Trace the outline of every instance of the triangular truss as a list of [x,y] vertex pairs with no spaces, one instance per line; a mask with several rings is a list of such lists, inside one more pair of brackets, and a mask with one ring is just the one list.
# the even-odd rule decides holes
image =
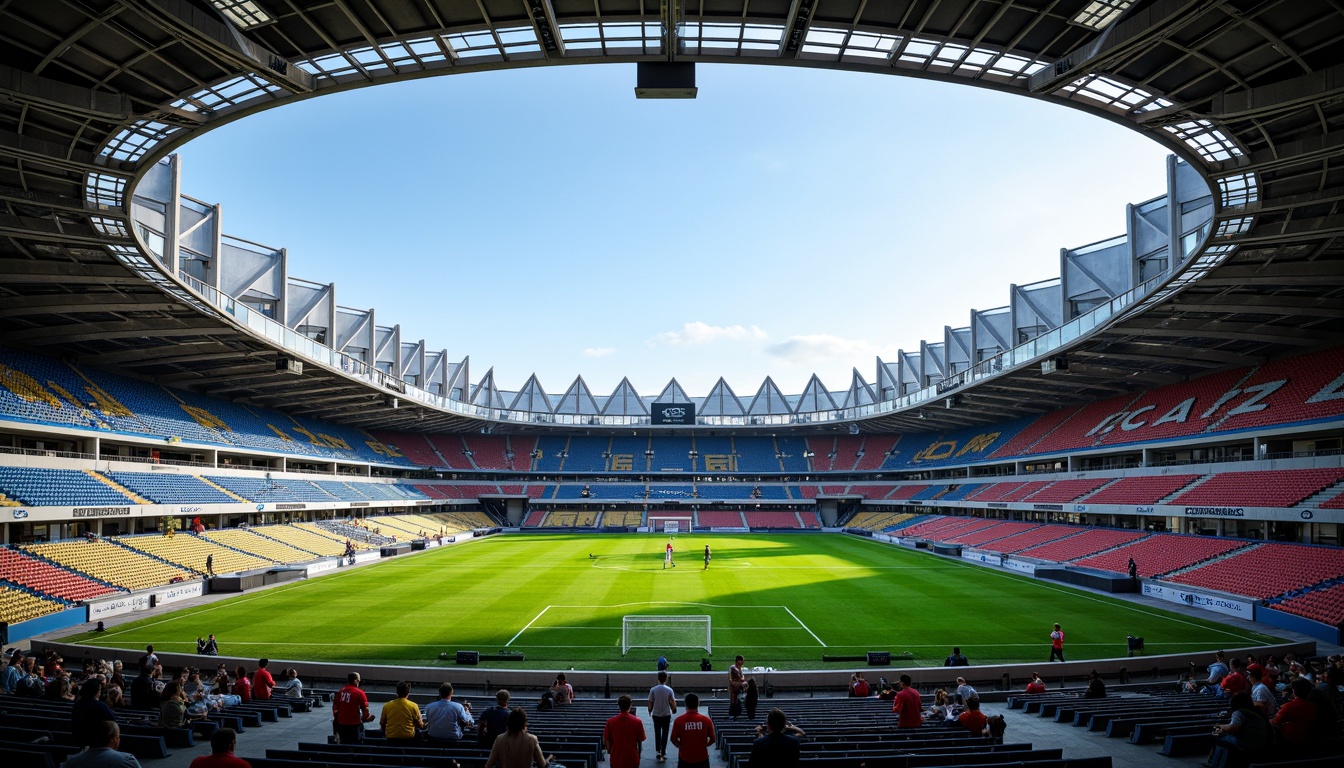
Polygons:
[[747,410],[748,415],[755,416],[778,415],[788,415],[793,412],[787,400],[771,377],[767,377],[752,400]]
[[[840,407],[844,409],[856,408],[874,404],[877,400],[874,391],[855,367],[853,371],[851,384]],[[879,357],[878,364],[880,371],[885,369]]]
[[552,405],[536,375],[532,374],[525,383],[522,389],[517,393],[509,407],[510,410],[537,413],[553,413]]
[[649,410],[638,393],[627,378],[623,378],[616,388],[609,397],[601,412],[603,416],[649,416]]
[[582,376],[578,376],[562,396],[554,411],[557,414],[598,415],[601,411]]
[[470,403],[481,407],[501,410],[508,407],[495,384],[493,367],[491,367],[472,391]]
[[745,416],[745,410],[741,402],[727,383],[725,379],[721,377],[716,383],[700,407],[699,415],[706,416]]
[[836,410],[837,406],[835,400],[816,374],[812,374],[801,396],[795,409],[797,413],[810,413]]
[[664,388],[657,398],[652,402],[662,404],[689,404],[694,402],[685,392],[674,377]]

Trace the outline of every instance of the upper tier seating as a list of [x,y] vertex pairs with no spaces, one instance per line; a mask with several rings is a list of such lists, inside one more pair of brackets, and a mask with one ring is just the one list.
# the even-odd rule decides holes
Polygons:
[[444,469],[448,468],[444,460],[435,451],[430,443],[423,434],[375,430],[371,432],[377,440],[401,453],[409,463],[415,466],[439,469]]
[[1228,557],[1168,578],[1173,582],[1230,592],[1260,599],[1265,599],[1330,580],[1344,578],[1344,549],[1339,548],[1285,543],[1268,543],[1250,547]]
[[4,583],[0,583],[0,620],[12,624],[28,621],[59,611],[66,607],[61,603],[40,597]]
[[791,511],[747,511],[743,513],[747,524],[751,528],[781,528],[796,529],[802,527],[797,515]]
[[697,526],[715,528],[726,527],[739,528],[745,525],[741,512],[729,511],[701,510],[698,514]]
[[1008,554],[1020,552],[1035,546],[1078,534],[1079,528],[1063,525],[1046,524],[1034,527],[1028,530],[986,543],[980,546],[981,549]]
[[465,441],[470,452],[470,458],[480,470],[512,470],[529,468],[531,463],[530,452],[518,454],[509,447],[509,438],[504,436],[478,434],[465,436]]
[[[1229,402],[1214,415],[1219,431],[1255,428],[1286,423],[1334,418],[1344,414],[1344,398],[1334,397],[1313,398],[1344,374],[1344,345],[1335,348],[1274,361],[1258,369],[1237,387],[1244,393]],[[1252,397],[1263,397],[1252,406],[1248,403]]]
[[87,473],[79,470],[53,469],[22,467],[0,467],[0,491],[10,498],[31,506],[125,506],[137,502]]
[[797,473],[804,473],[808,471],[808,461],[804,455],[807,450],[806,440],[798,437],[779,436],[774,439],[775,446],[779,453],[779,461],[784,472]]
[[43,543],[24,546],[19,550],[30,552],[97,579],[131,591],[169,583],[173,578],[188,579],[194,578],[194,573],[104,540],[92,541],[82,540]]
[[1337,627],[1344,623],[1344,582],[1325,588],[1312,590],[1301,595],[1295,596],[1274,604],[1270,607],[1323,623],[1332,627]]
[[1074,565],[1127,574],[1128,559],[1134,558],[1139,577],[1150,578],[1188,567],[1243,547],[1247,541],[1172,534],[1156,534],[1131,544],[1093,556],[1074,560]]
[[237,500],[202,481],[196,476],[183,474],[155,473],[109,472],[108,476],[127,489],[146,499],[159,504],[237,503]]
[[897,454],[893,453],[902,440],[902,436],[882,435],[865,435],[862,447],[862,456],[858,457],[853,469],[857,471],[873,471],[883,468],[885,463]]
[[75,602],[117,592],[114,588],[14,550],[0,547],[0,578],[65,600]]
[[833,459],[827,453],[817,452],[818,456],[812,460],[815,462],[823,457],[829,461],[831,470],[848,472],[853,470],[857,463],[866,453],[862,451],[865,439],[863,435],[843,435],[835,437],[835,445],[831,451],[835,454]]
[[270,567],[273,563],[250,554],[234,551],[211,540],[188,533],[181,532],[170,536],[152,534],[122,537],[118,539],[123,545],[168,561],[185,569],[206,574],[206,558],[213,555],[213,568],[216,573],[228,573]]
[[[907,498],[912,501],[920,501],[938,498],[945,498],[950,486],[945,484],[935,484],[916,491]],[[887,498],[894,498],[891,495]]]
[[298,549],[323,557],[340,556],[344,551],[344,542],[317,528],[303,528],[296,525],[277,524],[256,527],[252,529],[255,533],[278,540]]
[[1204,505],[1221,505],[1259,507],[1289,507],[1344,479],[1344,468],[1281,470],[1249,472],[1235,472],[1218,474],[1172,498],[1172,504],[1189,506]]
[[1021,550],[1017,553],[1023,556],[1058,562],[1065,562],[1084,557],[1143,538],[1146,534],[1140,532],[1109,529],[1084,529],[1083,533]]
[[424,436],[440,460],[436,462],[438,466],[445,466],[451,469],[462,469],[467,470],[474,469],[471,459],[467,454],[468,449],[464,443],[461,435],[428,434]]
[[7,349],[0,349],[0,416],[33,422],[65,425],[159,438],[174,437],[190,442],[229,447],[238,445],[297,455],[405,466],[411,463],[379,442],[349,427],[303,419],[180,390],[167,389],[149,383]]
[[[227,528],[207,532],[204,536],[210,540],[219,544],[249,553],[264,562],[263,568],[269,567],[273,563],[300,563],[316,559],[314,554],[294,547],[283,542],[265,537],[246,529]],[[216,557],[216,572],[220,570]]]
[[1026,455],[1031,447],[1066,422],[1072,419],[1081,408],[1066,408],[1041,415],[990,454],[991,458],[1005,458]]
[[[745,472],[782,472],[782,464],[773,439],[766,437],[731,437],[732,453],[736,458],[736,471]],[[794,458],[801,459],[800,455]]]
[[1086,497],[1085,501],[1090,504],[1152,505],[1168,497],[1199,479],[1202,475],[1188,474],[1163,475],[1124,477]]

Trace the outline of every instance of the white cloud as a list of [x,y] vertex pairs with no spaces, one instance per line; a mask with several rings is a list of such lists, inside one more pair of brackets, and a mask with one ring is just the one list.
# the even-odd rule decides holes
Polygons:
[[582,350],[582,356],[589,358],[599,358],[608,356],[613,354],[618,350],[608,347],[590,347]]
[[792,336],[776,344],[768,345],[765,349],[767,354],[792,363],[813,363],[838,359],[846,360],[857,363],[867,356],[874,356],[882,354],[881,347],[868,341],[860,339],[849,339],[827,334],[809,334]]
[[747,327],[742,325],[724,326],[713,326],[700,321],[685,323],[680,331],[667,331],[659,333],[646,342],[651,346],[691,346],[708,344],[723,340],[766,339],[767,333],[755,325]]

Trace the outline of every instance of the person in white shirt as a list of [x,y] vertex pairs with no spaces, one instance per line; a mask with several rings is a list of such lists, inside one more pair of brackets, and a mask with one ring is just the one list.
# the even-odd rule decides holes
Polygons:
[[675,692],[667,683],[668,677],[666,671],[658,671],[657,676],[658,684],[651,688],[649,694],[648,707],[654,726],[654,733],[656,758],[659,762],[666,760],[666,748],[670,731],[672,717],[677,711]]
[[1255,708],[1267,719],[1274,717],[1278,710],[1279,706],[1272,690],[1264,681],[1264,671],[1257,664],[1247,671],[1252,686],[1251,697]]

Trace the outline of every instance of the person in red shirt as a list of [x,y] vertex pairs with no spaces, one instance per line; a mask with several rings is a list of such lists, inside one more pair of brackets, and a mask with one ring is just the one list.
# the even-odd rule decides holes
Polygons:
[[1311,682],[1304,678],[1297,678],[1291,684],[1292,698],[1280,706],[1278,712],[1270,721],[1280,736],[1284,744],[1292,746],[1304,744],[1311,740],[1316,727],[1317,717],[1317,709],[1315,703],[1310,700],[1313,688]]
[[914,688],[911,677],[907,674],[902,674],[899,679],[899,689],[894,698],[892,711],[898,714],[898,728],[916,728],[922,726],[922,701],[919,692]]
[[637,768],[640,762],[640,744],[647,739],[642,721],[630,711],[633,699],[627,695],[622,695],[618,700],[619,714],[607,720],[603,734],[603,743],[609,754],[610,768]]
[[671,731],[670,740],[673,745],[678,748],[678,768],[708,768],[709,763],[708,747],[715,743],[715,733],[713,724],[710,718],[699,713],[698,708],[699,697],[693,693],[688,693],[684,700],[686,712],[675,720]]
[[267,669],[269,663],[269,659],[263,658],[259,660],[258,669],[253,676],[252,681],[253,697],[258,700],[266,700],[271,698],[272,691],[275,687],[275,680]]
[[1031,679],[1027,685],[1025,692],[1031,694],[1046,693],[1046,687],[1043,681],[1037,672],[1031,672]]
[[1231,671],[1222,680],[1219,685],[1221,691],[1220,696],[1229,698],[1239,693],[1250,692],[1250,686],[1247,679],[1242,671],[1242,663],[1239,659],[1234,657],[1227,662]]
[[372,721],[374,717],[370,710],[367,696],[359,687],[361,680],[360,674],[352,672],[348,676],[347,685],[340,689],[333,699],[332,710],[336,733],[340,744],[354,744],[363,742],[363,724]]
[[1062,630],[1060,624],[1056,623],[1053,626],[1053,630],[1050,634],[1051,644],[1051,649],[1049,661],[1054,662],[1057,657],[1060,662],[1065,662],[1064,651],[1064,646],[1065,634]]
[[246,704],[250,702],[252,698],[252,684],[247,675],[245,667],[239,666],[236,670],[235,680],[232,686],[231,692],[240,697],[242,703]]
[[966,709],[957,719],[959,724],[968,731],[969,735],[976,736],[985,735],[988,718],[980,711],[980,702],[977,697],[973,697],[966,703]]
[[211,737],[211,754],[197,757],[190,763],[190,768],[252,768],[248,762],[234,756],[233,752],[236,745],[236,734],[234,730],[229,728],[220,728]]

